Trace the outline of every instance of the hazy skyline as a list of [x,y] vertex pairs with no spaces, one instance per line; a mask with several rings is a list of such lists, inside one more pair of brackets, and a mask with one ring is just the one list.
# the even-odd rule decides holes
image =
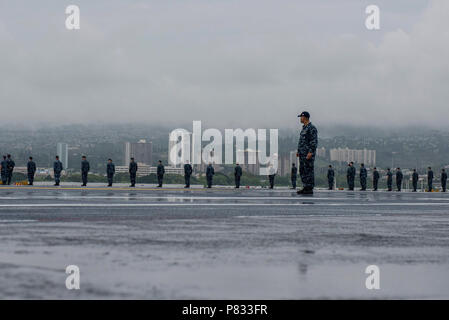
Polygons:
[[[6,1],[0,0],[0,103],[2,110],[0,122],[32,124],[47,122],[64,124],[82,122],[145,122],[151,124],[189,123],[193,120],[203,120],[208,126],[229,127],[297,127],[297,115],[305,105],[312,115],[312,121],[321,125],[342,124],[346,122],[350,125],[408,125],[445,126],[449,115],[449,1],[440,0],[394,1],[281,1],[225,0],[161,1],[78,1],[57,3],[53,1]],[[376,3],[381,9],[381,31],[368,31],[365,27],[365,6]],[[81,29],[73,32],[65,29],[65,7],[71,4],[79,5],[81,13]]]

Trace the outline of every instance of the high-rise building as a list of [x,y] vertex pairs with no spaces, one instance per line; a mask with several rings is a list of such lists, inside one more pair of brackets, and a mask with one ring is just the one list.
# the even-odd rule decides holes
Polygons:
[[345,148],[340,148],[336,149],[330,149],[330,161],[347,162],[363,163],[366,165],[371,165],[376,166],[376,150],[368,150],[366,149],[360,150]]
[[68,169],[68,144],[64,143],[57,143],[56,154],[57,155],[58,155],[60,160],[62,163],[64,170]]
[[317,148],[316,152],[316,156],[321,158],[325,158],[326,156],[326,148],[322,147],[321,148]]
[[125,149],[124,166],[129,166],[130,158],[133,157],[137,163],[140,163],[148,165],[152,165],[152,142],[147,142],[143,138],[136,143],[128,142],[125,143]]

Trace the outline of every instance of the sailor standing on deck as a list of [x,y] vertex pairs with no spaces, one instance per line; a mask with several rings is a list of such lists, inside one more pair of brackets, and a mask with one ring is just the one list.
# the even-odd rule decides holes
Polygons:
[[59,186],[60,184],[60,178],[63,167],[62,163],[59,159],[59,156],[56,156],[55,159],[54,166],[53,164],[54,174],[54,178],[55,182],[54,186]]
[[115,166],[113,162],[112,163],[112,159],[108,159],[107,168],[106,172],[107,170],[108,187],[112,187],[113,181],[113,177],[115,173]]
[[235,184],[235,188],[237,188],[237,190],[240,186],[240,181],[242,174],[242,169],[239,164],[240,163],[236,163],[236,167],[234,168]]
[[215,174],[214,169],[210,161],[206,169],[207,187],[207,188],[211,188],[212,187],[213,175]]
[[412,180],[413,188],[413,192],[416,192],[417,190],[417,186],[419,178],[419,175],[416,170],[417,169],[413,169]]
[[377,191],[378,189],[378,182],[380,177],[379,172],[378,172],[376,167],[374,167],[373,170],[373,191]]
[[138,170],[138,166],[134,159],[134,158],[129,159],[131,160],[129,164],[129,168],[130,180],[131,184],[130,187],[135,187],[136,181],[136,175]]
[[367,171],[363,163],[360,166],[360,177],[361,191],[366,191],[367,181]]
[[332,169],[332,165],[329,165],[327,175],[329,190],[333,190],[334,185],[334,181],[335,173],[333,167]]
[[293,162],[291,170],[291,177],[292,189],[296,189],[297,177],[297,170],[298,172],[297,168]]
[[269,175],[268,175],[270,187],[268,188],[272,189],[274,188],[274,184],[276,173],[276,171],[272,164],[269,165],[268,171]]
[[445,169],[442,169],[441,176],[441,180],[442,192],[446,192],[447,178],[447,172],[446,174]]
[[432,192],[433,186],[433,181],[434,175],[432,170],[431,167],[428,167],[428,176],[427,174],[428,182],[428,190],[426,191],[431,192]]
[[190,180],[193,170],[193,169],[189,162],[187,160],[186,163],[184,165],[185,184],[185,186],[184,188],[190,188]]
[[396,173],[396,179],[397,191],[399,192],[401,191],[403,175],[401,170],[398,166]]
[[88,173],[90,169],[90,165],[88,161],[87,160],[86,156],[82,156],[81,169],[82,182],[82,186],[87,186],[88,177]]
[[3,160],[0,165],[1,165],[1,176],[2,184],[5,185],[7,184],[7,176],[8,172],[7,165],[8,164],[6,160],[6,156],[4,154],[3,159]]
[[392,191],[392,183],[393,179],[392,177],[392,173],[390,169],[391,168],[387,168],[387,185],[388,191]]
[[36,164],[33,160],[33,159],[30,155],[27,165],[27,166],[28,184],[32,186],[34,181],[34,177],[36,170]]
[[12,159],[10,154],[8,154],[7,157],[7,184],[10,185],[11,183],[13,172],[15,166],[15,162]]
[[353,161],[348,164],[347,175],[348,190],[353,191],[354,189],[354,184],[356,172]]
[[300,117],[300,121],[303,125],[300,136],[298,144],[297,157],[299,157],[300,162],[300,166],[299,170],[303,186],[302,190],[297,191],[298,194],[313,194],[314,182],[314,163],[318,141],[318,132],[316,128],[310,121],[310,116],[309,112],[305,111],[297,116]]
[[159,160],[158,163],[157,169],[157,173],[158,187],[161,188],[162,188],[163,181],[163,177],[165,172],[165,168],[164,167],[161,160]]

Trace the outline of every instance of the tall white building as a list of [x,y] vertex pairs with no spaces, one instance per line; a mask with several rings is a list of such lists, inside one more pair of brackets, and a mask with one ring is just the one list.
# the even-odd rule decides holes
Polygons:
[[376,150],[372,150],[364,149],[361,150],[345,148],[330,149],[330,160],[332,161],[343,162],[347,163],[352,161],[356,163],[364,163],[365,165],[369,165],[376,166]]
[[326,156],[326,148],[322,147],[321,148],[317,148],[316,152],[316,156],[318,157],[325,158]]
[[130,160],[131,157],[134,157],[136,162],[148,165],[152,165],[152,142],[147,142],[144,138],[135,143],[129,142],[125,142],[125,148],[124,165],[128,167]]
[[57,155],[59,156],[59,159],[62,163],[64,171],[68,169],[68,144],[64,143],[57,143],[56,154]]

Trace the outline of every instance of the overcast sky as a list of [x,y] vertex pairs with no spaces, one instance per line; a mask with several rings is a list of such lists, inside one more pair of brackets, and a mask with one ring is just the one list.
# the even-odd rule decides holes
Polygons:
[[[206,0],[134,1],[130,0],[48,1],[0,0],[0,122],[33,124],[45,122],[61,123],[94,122],[136,122],[178,124],[202,119],[208,126],[276,128],[297,126],[296,115],[305,108],[312,114],[312,121],[322,125],[345,122],[357,125],[403,125],[418,124],[447,126],[449,113],[449,1],[401,0],[342,0],[338,1],[260,0]],[[77,3],[81,12],[81,30],[70,31],[65,28],[65,6]],[[370,31],[365,28],[365,6],[376,3],[380,8],[381,31]]]

